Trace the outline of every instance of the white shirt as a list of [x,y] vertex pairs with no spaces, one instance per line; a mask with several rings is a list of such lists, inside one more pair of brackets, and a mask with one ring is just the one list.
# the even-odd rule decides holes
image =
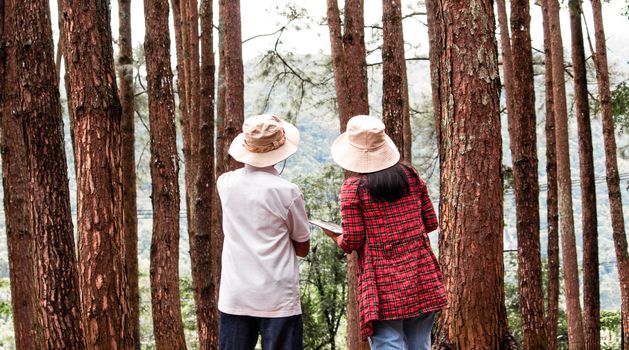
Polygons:
[[225,173],[218,178],[217,185],[223,212],[223,221],[224,243],[222,255],[222,269],[218,308],[222,313],[260,317],[286,317],[301,314],[298,259],[291,241],[304,242],[310,239],[309,226],[302,194],[296,185],[281,178],[273,167],[262,168],[246,167]]

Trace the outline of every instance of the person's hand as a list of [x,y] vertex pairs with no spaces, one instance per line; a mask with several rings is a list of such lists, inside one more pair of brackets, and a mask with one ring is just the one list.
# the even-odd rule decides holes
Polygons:
[[324,233],[333,240],[334,240],[337,245],[338,245],[341,235],[338,234],[324,228],[321,228]]

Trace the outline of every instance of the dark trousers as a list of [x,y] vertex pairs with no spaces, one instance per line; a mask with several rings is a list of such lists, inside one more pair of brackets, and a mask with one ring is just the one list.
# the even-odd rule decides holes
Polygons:
[[303,323],[301,315],[297,315],[288,317],[272,318],[265,318],[227,314],[220,312],[220,350],[254,350],[259,334],[262,339],[262,350],[299,350],[303,349]]

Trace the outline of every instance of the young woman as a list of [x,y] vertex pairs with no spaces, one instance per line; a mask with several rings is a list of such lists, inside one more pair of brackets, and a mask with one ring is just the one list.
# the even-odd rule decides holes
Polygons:
[[372,349],[403,349],[414,350],[431,348],[430,336],[435,313],[446,306],[446,294],[437,260],[431,248],[427,234],[438,227],[436,215],[427,192],[426,184],[412,167],[399,162],[400,155],[392,140],[385,134],[383,123],[376,118],[368,116],[356,116],[349,120],[346,132],[339,136],[332,146],[332,156],[340,166],[356,175],[346,179],[343,185],[340,198],[343,234],[337,235],[331,232],[326,232],[347,254],[357,250],[359,265],[358,288],[361,332],[363,339],[368,338]]

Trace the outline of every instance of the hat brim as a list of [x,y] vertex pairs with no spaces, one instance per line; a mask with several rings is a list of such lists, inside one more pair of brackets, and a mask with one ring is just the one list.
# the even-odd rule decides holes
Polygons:
[[265,167],[274,165],[293,155],[298,149],[300,138],[299,132],[297,128],[288,122],[282,121],[282,125],[285,131],[286,141],[282,146],[275,150],[263,153],[257,153],[249,151],[245,145],[245,138],[244,133],[240,133],[232,142],[228,152],[236,161],[248,164],[257,167]]
[[367,150],[356,147],[349,142],[347,132],[337,137],[331,148],[332,156],[335,162],[343,168],[352,172],[359,173],[372,173],[389,168],[398,163],[400,159],[400,154],[396,146],[389,136],[385,135],[385,142],[378,149]]

